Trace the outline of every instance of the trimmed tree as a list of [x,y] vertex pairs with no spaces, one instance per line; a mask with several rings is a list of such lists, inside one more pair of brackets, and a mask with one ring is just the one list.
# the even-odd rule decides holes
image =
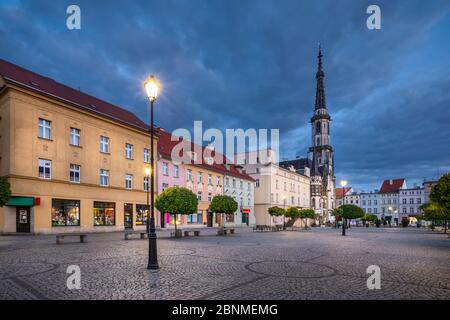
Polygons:
[[164,190],[161,194],[157,196],[155,203],[155,207],[162,213],[169,213],[170,215],[174,215],[175,232],[175,236],[178,237],[177,225],[177,221],[176,214],[182,214],[186,215],[196,213],[198,206],[198,200],[196,196],[193,192],[186,188],[180,187],[174,186],[176,187],[170,187]]
[[273,206],[275,207],[270,207],[268,210],[268,214],[273,217],[276,217],[285,215],[285,209],[281,208],[277,206]]
[[295,207],[293,206],[289,206],[285,211],[284,215],[289,218],[293,220],[292,226],[293,228],[293,223],[294,225],[296,219],[299,218],[300,218],[299,210]]
[[450,172],[440,178],[438,182],[432,189],[430,194],[430,198],[431,202],[437,206],[437,210],[441,212],[440,213],[441,218],[444,223],[444,232],[447,233],[447,221],[450,220]]
[[360,218],[364,216],[364,211],[359,207],[355,205],[350,204],[346,204],[341,206],[342,210],[343,224],[342,223],[343,227],[342,235],[345,236],[345,226],[346,220],[351,221],[352,219],[356,219]]
[[431,229],[434,230],[434,223],[437,222],[445,222],[444,229],[444,233],[446,233],[447,232],[446,227],[446,222],[449,218],[449,217],[445,215],[444,211],[440,206],[435,203],[431,202],[421,205],[419,209],[422,209],[423,213],[420,217],[416,217],[422,220],[429,221],[433,224],[431,224]]
[[335,218],[335,228],[337,228],[338,222],[339,221],[342,219],[342,208],[340,207],[336,208],[332,211],[332,214]]
[[9,201],[11,197],[11,193],[10,184],[6,178],[2,176],[0,176],[0,207],[2,207]]
[[308,219],[314,219],[315,217],[315,211],[312,209],[302,209],[304,210],[300,210],[299,213],[300,218],[305,219],[305,230],[307,229],[307,225]]
[[368,222],[374,222],[378,219],[376,215],[372,214],[365,214],[360,220],[367,223]]
[[223,217],[224,219],[224,214],[234,214],[238,208],[238,204],[232,197],[224,195],[218,195],[214,196],[209,207],[210,210],[215,213],[221,215],[221,227],[219,231],[219,234],[223,235],[224,233],[224,224]]

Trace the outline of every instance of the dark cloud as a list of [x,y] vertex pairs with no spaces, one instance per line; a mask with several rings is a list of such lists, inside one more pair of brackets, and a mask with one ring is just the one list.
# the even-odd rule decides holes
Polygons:
[[82,30],[70,31],[65,27],[66,7],[74,1],[9,1],[0,4],[0,56],[8,60],[131,110],[145,120],[148,116],[148,107],[142,89],[142,82],[149,73],[157,74],[163,85],[163,93],[157,104],[156,116],[158,124],[170,130],[180,127],[191,128],[194,120],[203,120],[205,128],[280,128],[283,157],[305,156],[310,142],[309,119],[312,113],[314,100],[317,41],[323,45],[327,102],[332,118],[332,140],[335,147],[337,178],[346,177],[359,189],[377,189],[382,179],[402,176],[417,182],[424,177],[433,177],[437,171],[450,170],[449,132],[450,114],[448,42],[450,27],[449,1],[378,1],[382,11],[382,30],[372,32],[366,28],[366,9],[373,1],[236,1],[167,1],[76,1],[82,12]]

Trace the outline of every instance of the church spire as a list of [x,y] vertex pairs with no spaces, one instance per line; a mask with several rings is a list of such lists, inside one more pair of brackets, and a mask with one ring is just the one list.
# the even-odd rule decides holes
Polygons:
[[316,81],[317,81],[316,85],[315,110],[320,109],[326,109],[325,95],[324,88],[324,75],[322,63],[322,59],[323,55],[322,54],[321,46],[319,43],[318,64],[318,70],[316,74]]

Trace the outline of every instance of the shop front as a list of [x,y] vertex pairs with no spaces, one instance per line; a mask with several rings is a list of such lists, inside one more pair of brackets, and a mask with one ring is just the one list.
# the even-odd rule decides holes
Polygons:
[[32,213],[32,209],[35,204],[35,197],[19,197],[13,196],[6,204],[3,210],[4,214],[4,221],[3,232],[20,233],[31,233],[33,229]]

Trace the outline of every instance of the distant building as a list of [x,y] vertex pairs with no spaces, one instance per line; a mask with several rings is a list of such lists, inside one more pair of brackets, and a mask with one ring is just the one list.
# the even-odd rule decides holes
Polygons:
[[359,207],[360,205],[360,197],[358,193],[356,192],[350,192],[346,194],[344,198],[344,204],[350,204],[355,205]]
[[422,213],[420,207],[425,201],[425,191],[423,187],[415,187],[413,188],[401,189],[399,192],[399,220],[407,219],[411,222],[416,222],[416,216]]
[[406,189],[406,181],[403,177],[399,179],[394,179],[384,180],[381,187],[379,191],[379,205],[381,218],[392,221],[395,225],[399,223],[399,191],[402,189]]
[[365,213],[370,214],[374,214],[379,216],[378,205],[379,207],[379,196],[378,192],[361,192],[360,195],[360,206],[364,211]]
[[353,192],[353,189],[350,187],[343,187],[339,188],[336,188],[335,191],[335,208],[342,206],[344,203],[344,199],[345,195],[346,195]]

